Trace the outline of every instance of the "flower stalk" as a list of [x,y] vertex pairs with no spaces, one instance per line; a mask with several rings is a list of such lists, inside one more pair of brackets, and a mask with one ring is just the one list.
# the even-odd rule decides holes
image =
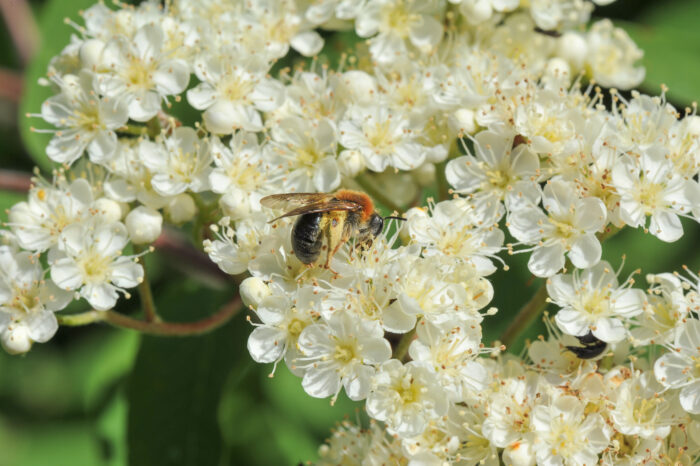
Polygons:
[[145,334],[163,336],[193,336],[208,333],[224,325],[240,311],[243,306],[240,297],[238,295],[214,314],[198,321],[190,322],[165,322],[161,320],[153,321],[140,320],[111,310],[107,311],[99,311],[93,310],[77,314],[57,316],[59,324],[66,326],[83,326],[98,322],[106,322],[116,327],[134,330]]

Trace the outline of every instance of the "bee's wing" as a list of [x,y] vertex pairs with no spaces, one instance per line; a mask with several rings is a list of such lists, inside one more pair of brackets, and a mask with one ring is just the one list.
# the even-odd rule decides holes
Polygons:
[[273,209],[280,209],[288,210],[297,208],[308,205],[313,204],[332,199],[334,195],[327,193],[285,193],[281,194],[277,194],[264,197],[260,200],[261,205]]
[[335,211],[357,211],[362,209],[362,205],[346,200],[330,199],[318,202],[301,206],[291,210],[269,222],[272,223],[282,218],[296,216],[305,214]]

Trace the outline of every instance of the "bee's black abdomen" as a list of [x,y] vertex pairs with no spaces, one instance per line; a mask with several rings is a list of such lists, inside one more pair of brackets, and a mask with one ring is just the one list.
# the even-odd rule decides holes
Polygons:
[[607,343],[597,338],[590,331],[585,335],[576,337],[583,346],[579,347],[573,346],[566,346],[566,348],[575,354],[579,359],[592,359],[602,354],[607,348]]
[[313,263],[318,257],[320,253],[322,245],[321,224],[322,213],[310,213],[299,216],[293,227],[291,237],[294,253],[301,262],[307,264]]

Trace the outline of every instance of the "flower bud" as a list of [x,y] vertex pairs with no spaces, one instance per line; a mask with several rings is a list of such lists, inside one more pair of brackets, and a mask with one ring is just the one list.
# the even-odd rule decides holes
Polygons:
[[351,150],[344,150],[339,154],[338,163],[339,168],[343,176],[354,177],[361,171],[365,169],[365,165],[364,160],[359,151]]
[[13,326],[12,330],[8,329],[4,331],[0,337],[3,348],[10,354],[18,354],[25,353],[31,349],[33,341],[29,336],[29,332],[27,327],[23,325],[16,326]]
[[257,277],[248,277],[240,284],[239,291],[243,302],[247,307],[257,308],[261,301],[266,297],[272,295],[268,285],[264,283],[264,281]]
[[95,201],[95,206],[107,223],[111,223],[115,222],[120,221],[122,217],[125,212],[119,202],[106,198],[100,198]]
[[192,219],[197,212],[197,208],[194,201],[190,195],[182,193],[171,198],[165,206],[165,212],[171,222],[178,224],[186,222]]
[[696,115],[690,115],[685,118],[687,122],[688,133],[692,136],[700,136],[700,117]]
[[456,127],[455,129],[459,132],[467,134],[472,134],[476,131],[477,127],[475,119],[475,112],[469,109],[463,108],[455,111],[453,115],[453,119]]
[[479,24],[491,18],[492,14],[493,14],[491,2],[485,1],[480,1],[476,2],[466,2],[460,6],[463,14],[471,24]]
[[419,186],[423,187],[427,187],[431,185],[435,182],[436,176],[436,169],[434,163],[425,163],[416,169],[410,172],[414,180]]
[[544,74],[542,78],[543,83],[553,89],[561,88],[568,88],[571,80],[571,69],[567,61],[556,57],[551,59],[547,62]]
[[342,81],[344,85],[343,89],[347,94],[345,97],[350,101],[360,104],[370,104],[376,97],[378,89],[376,79],[364,71],[354,70],[346,71],[342,76]]
[[125,223],[132,241],[134,244],[146,244],[151,243],[157,239],[162,230],[162,224],[163,220],[161,214],[157,211],[148,207],[140,206],[130,212],[126,218]]
[[230,217],[235,220],[247,217],[251,214],[251,208],[250,195],[244,191],[239,189],[232,189],[222,196],[219,201],[221,207],[224,215]]
[[583,68],[584,62],[589,49],[585,39],[581,34],[574,32],[565,32],[559,40],[558,55],[569,63],[575,72]]
[[81,45],[79,52],[79,56],[84,68],[91,69],[99,65],[102,52],[105,44],[101,40],[95,39],[88,39]]

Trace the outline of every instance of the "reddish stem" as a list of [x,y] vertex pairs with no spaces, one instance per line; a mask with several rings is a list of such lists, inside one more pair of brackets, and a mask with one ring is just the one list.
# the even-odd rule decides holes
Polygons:
[[147,334],[163,336],[189,336],[198,335],[210,332],[223,325],[227,322],[241,310],[242,306],[240,296],[236,296],[216,313],[204,319],[193,322],[173,322],[145,321],[137,319],[112,311],[106,311],[102,320],[118,327],[132,329]]

